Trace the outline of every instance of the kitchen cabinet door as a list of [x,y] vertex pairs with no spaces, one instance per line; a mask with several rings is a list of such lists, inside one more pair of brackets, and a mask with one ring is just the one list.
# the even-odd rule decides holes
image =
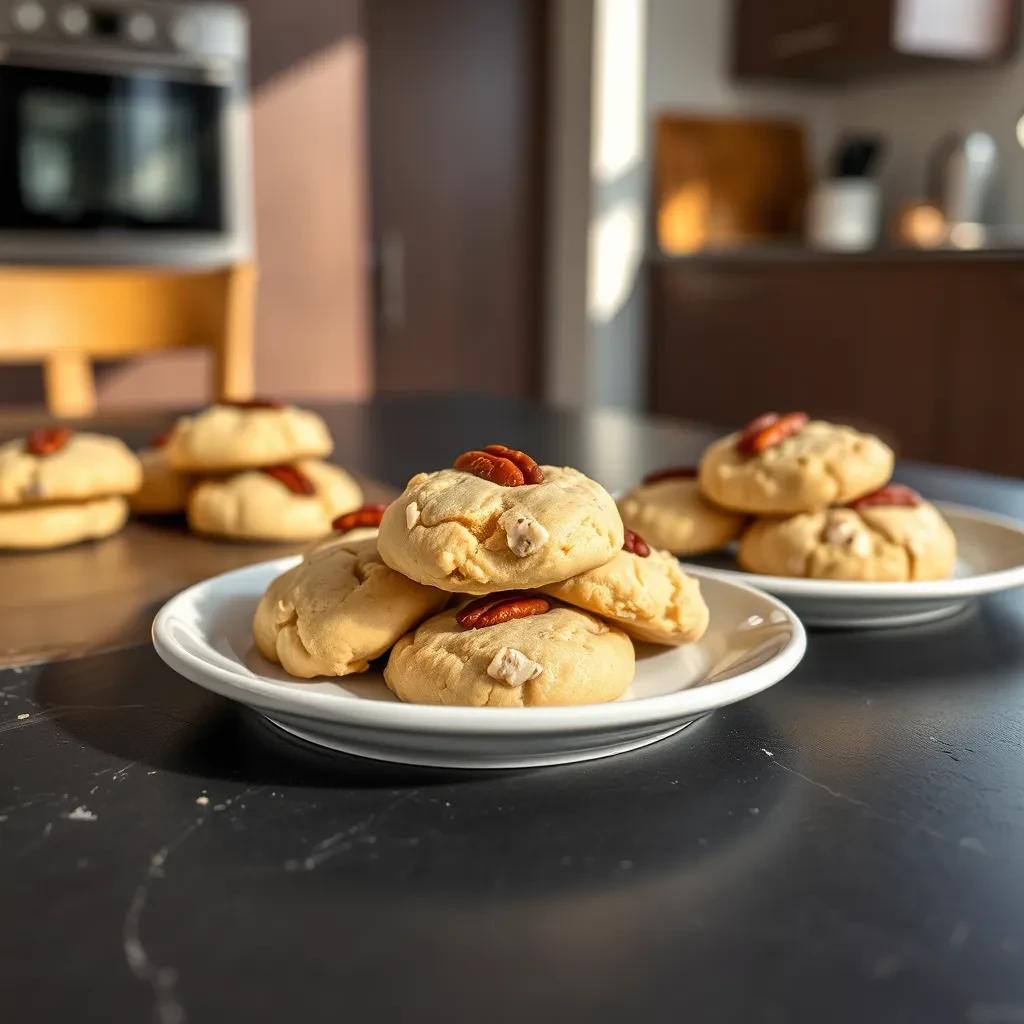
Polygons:
[[543,181],[543,89],[546,29],[545,4],[539,0],[374,0],[366,5],[369,75],[370,176],[377,294],[375,326],[376,383],[379,391],[472,391],[519,395],[534,395],[539,388]]
[[760,412],[798,410],[877,431],[907,457],[934,459],[940,457],[940,421],[946,359],[944,292],[940,269],[906,264],[875,264],[808,260],[804,262],[681,260],[653,267],[651,302],[651,403],[654,412],[738,427]]
[[895,70],[917,68],[930,64],[989,64],[1007,60],[1017,52],[1018,0],[973,0],[956,10],[938,0],[735,0],[733,28],[733,71],[739,78],[777,78],[846,81]]
[[877,23],[879,10],[888,8],[888,0],[865,0],[855,6],[830,0],[789,0],[779,3],[765,3],[760,0],[737,0],[734,6],[733,41],[733,67],[737,77],[779,77],[808,78],[829,77],[830,68],[835,70],[841,57],[848,57],[851,52],[883,48],[888,34],[887,28],[873,34],[866,28]]
[[944,462],[1016,476],[1024,476],[1024,444],[1021,426],[1021,388],[1024,381],[1024,270],[1020,262],[992,262],[964,269],[951,301],[947,412],[941,422]]

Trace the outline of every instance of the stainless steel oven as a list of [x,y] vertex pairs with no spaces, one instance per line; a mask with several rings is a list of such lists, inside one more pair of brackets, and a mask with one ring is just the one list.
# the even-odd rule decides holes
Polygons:
[[250,144],[247,107],[248,27],[244,11],[229,4],[178,4],[109,0],[94,3],[59,0],[0,0],[0,257],[0,261],[209,265],[247,258],[251,250]]

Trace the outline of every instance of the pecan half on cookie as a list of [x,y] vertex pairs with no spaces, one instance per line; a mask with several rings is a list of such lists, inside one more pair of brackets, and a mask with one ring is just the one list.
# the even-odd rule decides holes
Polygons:
[[698,468],[695,466],[673,466],[654,471],[643,477],[642,484],[649,484],[669,479],[696,479],[698,475]]
[[465,452],[456,459],[453,465],[456,469],[463,470],[502,486],[518,486],[541,483],[544,478],[541,468],[531,457],[522,452],[503,445],[493,444],[479,450],[472,450]]
[[771,413],[763,414],[752,421],[744,428],[737,443],[737,448],[745,454],[756,455],[780,443],[787,438],[800,432],[807,425],[809,418],[807,414],[802,412],[793,412],[782,415]]
[[850,507],[857,510],[879,506],[918,507],[922,502],[921,496],[910,487],[900,484],[889,484],[869,494],[863,496],[850,503]]
[[301,496],[312,496],[316,494],[316,488],[312,481],[300,470],[295,466],[285,464],[261,467],[261,471],[281,483],[294,494]]
[[551,607],[550,601],[544,596],[528,591],[507,591],[484,596],[470,602],[456,614],[456,621],[465,629],[477,629],[492,626],[515,619],[527,617],[548,612]]
[[641,557],[645,558],[650,556],[651,550],[646,541],[636,532],[626,527],[624,534],[624,538],[623,550]]
[[73,435],[73,431],[67,427],[61,427],[41,428],[34,430],[27,435],[25,442],[25,449],[27,453],[38,456],[48,456],[56,453],[64,447]]
[[338,516],[332,522],[332,529],[339,533],[346,533],[358,528],[370,528],[379,527],[388,503],[376,503],[365,505],[355,510]]

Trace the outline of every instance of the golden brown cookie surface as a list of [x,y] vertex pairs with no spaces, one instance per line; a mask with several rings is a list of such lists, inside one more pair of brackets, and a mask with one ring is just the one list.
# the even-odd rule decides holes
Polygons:
[[50,503],[31,506],[0,509],[0,548],[16,550],[44,550],[109,536],[119,531],[125,524],[128,514],[128,504],[122,496],[108,496],[69,503]]
[[481,628],[469,629],[460,626],[455,608],[429,619],[396,643],[385,668],[385,681],[403,701],[432,704],[509,707],[582,704],[611,701],[623,695],[635,675],[634,645],[623,632],[578,609],[555,605],[549,611]]
[[313,412],[288,405],[265,408],[216,404],[191,417],[182,417],[169,434],[166,444],[168,463],[180,471],[200,473],[215,473],[289,462],[307,458],[323,458],[330,454],[333,444],[326,426],[320,416]]
[[623,545],[623,523],[614,502],[605,489],[575,469],[543,466],[544,482],[535,485],[503,486],[461,470],[451,469],[414,476],[401,496],[388,507],[380,526],[378,543],[385,562],[416,581],[450,591],[480,594],[513,588],[532,588],[563,579],[608,561]]
[[708,625],[709,614],[697,581],[684,573],[677,559],[669,552],[653,550],[645,557],[623,550],[608,563],[562,582],[543,587],[545,592],[570,604],[609,619],[635,639],[658,644],[677,645],[695,641],[702,636]]
[[241,540],[311,540],[328,536],[334,517],[359,505],[362,499],[361,490],[353,478],[341,468],[315,460],[303,460],[293,465],[311,489],[311,493],[298,493],[271,473],[276,467],[245,471],[223,478],[211,478],[198,483],[189,495],[187,513],[190,527],[199,533]]
[[786,515],[849,502],[882,486],[889,480],[893,469],[893,452],[873,435],[823,421],[811,421],[801,430],[755,455],[740,449],[740,433],[724,437],[710,446],[701,461],[699,479],[701,491],[715,504],[742,513],[758,515]]
[[259,603],[253,622],[254,639],[260,652],[296,677],[339,676],[365,671],[369,661],[383,654],[406,632],[448,602],[448,594],[412,582],[382,563],[374,539],[340,542],[308,553],[302,562],[273,581]]
[[765,519],[755,522],[740,541],[739,560],[743,569],[762,574],[827,579],[878,581],[936,580],[948,577],[956,566],[956,540],[947,523],[933,505],[923,502],[915,507],[877,506],[860,509],[836,508],[779,519]]
[[618,506],[625,526],[642,535],[653,547],[665,549],[677,555],[694,555],[717,550],[726,546],[738,537],[745,522],[744,516],[714,506],[702,496],[696,478],[669,478],[640,485],[619,499]]
[[126,445],[117,438],[86,432],[67,432],[67,438],[57,447],[45,454],[35,454],[28,439],[16,439],[0,445],[0,507],[56,501],[79,501],[103,496],[131,494],[141,485],[142,471],[139,461]]
[[162,448],[145,448],[137,453],[142,467],[142,482],[139,490],[129,497],[132,511],[138,514],[165,515],[183,512],[186,507],[189,492],[194,482],[192,477],[171,467]]

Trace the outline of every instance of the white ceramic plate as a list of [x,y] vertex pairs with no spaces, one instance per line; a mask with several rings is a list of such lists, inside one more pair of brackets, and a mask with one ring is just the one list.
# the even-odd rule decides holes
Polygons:
[[680,648],[638,647],[637,672],[629,693],[615,703],[553,708],[477,708],[416,705],[397,702],[377,671],[333,681],[297,682],[258,654],[250,637],[253,609],[270,581],[298,560],[285,558],[229,572],[183,590],[160,610],[153,624],[153,642],[161,658],[177,672],[201,686],[253,708],[281,728],[311,742],[353,754],[402,763],[442,767],[503,768],[545,765],[587,760],[631,750],[672,735],[709,712],[762,691],[790,673],[803,657],[807,638],[799,621],[783,603],[749,586],[696,572],[711,613],[711,627],[699,643]]
[[699,567],[686,563],[687,571],[702,571],[722,579],[748,583],[783,598],[807,625],[845,628],[863,628],[911,625],[937,620],[956,613],[974,598],[1024,585],[1024,523],[981,510],[939,502],[939,507],[957,537],[958,557],[954,577],[939,581],[895,583],[817,580],[759,575],[728,568],[736,563],[729,554],[703,560]]

